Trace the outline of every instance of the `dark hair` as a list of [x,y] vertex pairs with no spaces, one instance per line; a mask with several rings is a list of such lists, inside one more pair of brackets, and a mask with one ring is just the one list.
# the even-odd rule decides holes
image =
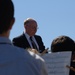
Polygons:
[[51,51],[54,52],[69,51],[74,51],[74,44],[75,46],[74,42],[70,37],[66,36],[59,36],[59,37],[53,40],[51,46]]
[[0,34],[2,34],[2,33],[7,31],[10,26],[10,23],[11,21],[14,17],[14,6],[12,0],[0,0]]

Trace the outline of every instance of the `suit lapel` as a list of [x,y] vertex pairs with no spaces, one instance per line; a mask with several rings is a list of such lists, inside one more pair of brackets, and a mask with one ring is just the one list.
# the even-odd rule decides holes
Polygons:
[[30,45],[24,33],[23,34],[23,39],[24,41],[23,42],[25,43],[26,47],[30,47]]

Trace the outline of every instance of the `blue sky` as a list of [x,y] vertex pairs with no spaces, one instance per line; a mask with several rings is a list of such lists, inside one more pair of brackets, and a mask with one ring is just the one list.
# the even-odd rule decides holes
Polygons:
[[15,17],[16,21],[15,22],[12,30],[11,31],[10,39],[12,40],[14,37],[18,36],[23,33],[24,27],[23,23],[25,19],[30,17],[35,19],[37,21],[39,29],[38,29],[36,34],[41,36],[45,46],[50,48],[51,43],[53,39],[61,35],[66,35],[70,37],[74,40],[75,40],[75,0],[12,0],[14,4],[15,8]]

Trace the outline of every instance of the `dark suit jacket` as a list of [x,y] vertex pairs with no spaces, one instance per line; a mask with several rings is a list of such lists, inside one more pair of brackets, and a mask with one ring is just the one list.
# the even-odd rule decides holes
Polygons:
[[[14,45],[25,49],[28,48],[30,48],[30,46],[27,39],[24,34],[23,34],[19,36],[14,38],[13,39],[12,41]],[[45,49],[45,47],[41,37],[37,35],[34,35],[35,38],[39,47],[40,53],[44,51]]]

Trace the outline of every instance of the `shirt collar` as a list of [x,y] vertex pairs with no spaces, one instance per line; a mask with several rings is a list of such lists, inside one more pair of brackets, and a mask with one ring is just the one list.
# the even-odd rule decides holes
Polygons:
[[4,37],[0,37],[0,44],[12,44],[9,38]]
[[[24,34],[27,38],[31,38],[30,37],[24,30]],[[34,38],[34,36],[31,37]]]
[[26,33],[25,32],[25,36],[29,38],[31,37]]

